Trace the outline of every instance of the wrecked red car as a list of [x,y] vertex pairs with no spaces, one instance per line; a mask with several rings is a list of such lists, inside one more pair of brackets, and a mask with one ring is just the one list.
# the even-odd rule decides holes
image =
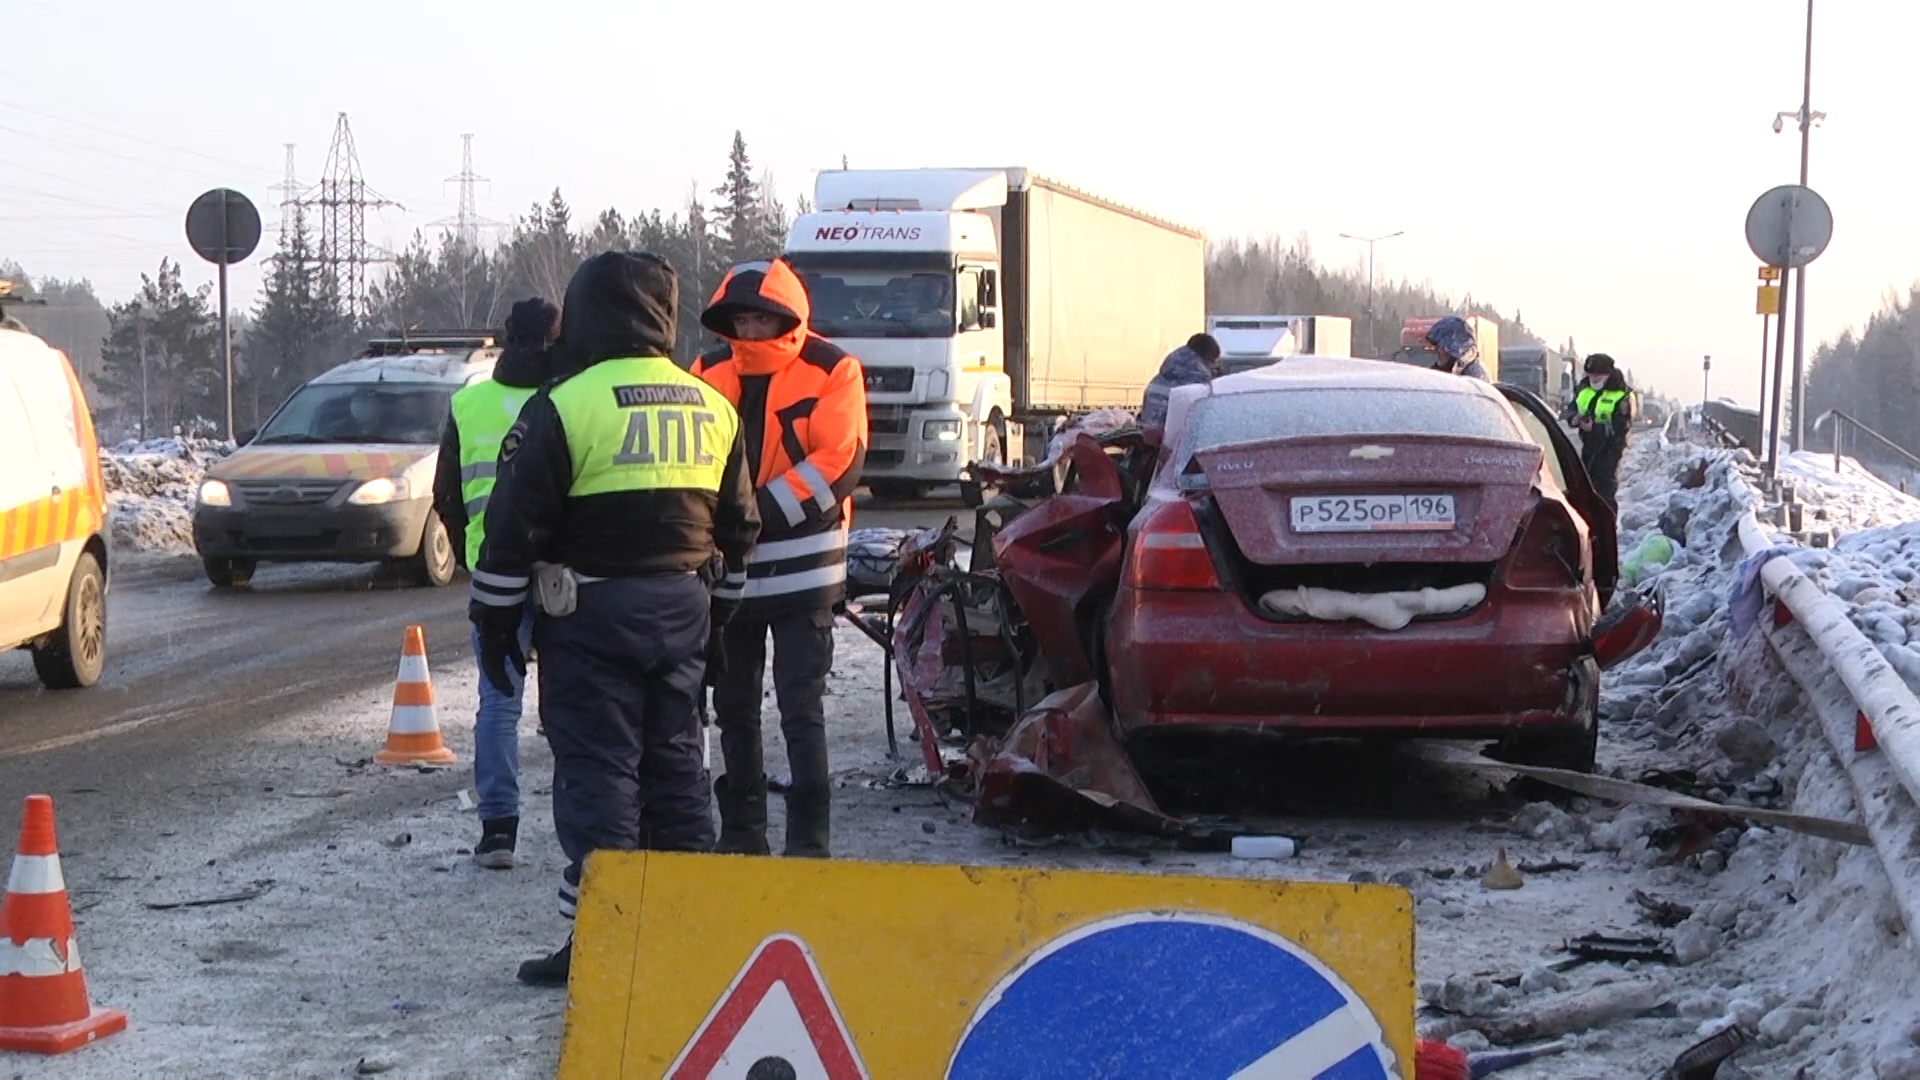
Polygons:
[[1113,598],[1101,615],[1105,680],[1118,734],[1130,742],[1172,731],[1249,730],[1304,735],[1411,735],[1501,739],[1507,759],[1590,772],[1594,765],[1599,673],[1647,644],[1650,632],[1594,636],[1617,573],[1613,510],[1591,489],[1574,449],[1543,406],[1483,382],[1371,361],[1312,358],[1270,366],[1178,393],[1151,481],[1126,531]]
[[[930,770],[978,778],[982,821],[1045,791],[1111,809],[1122,804],[1160,815],[1132,764],[1186,738],[1492,739],[1506,760],[1592,771],[1600,672],[1643,650],[1662,626],[1659,596],[1612,597],[1619,570],[1613,508],[1593,488],[1570,440],[1546,405],[1526,391],[1377,361],[1300,357],[1174,392],[1161,444],[1107,415],[1058,434],[1045,463],[1025,470],[976,465],[965,491],[978,519],[965,567],[954,522],[903,547],[886,637]],[[942,759],[940,744],[967,746],[967,763]]]

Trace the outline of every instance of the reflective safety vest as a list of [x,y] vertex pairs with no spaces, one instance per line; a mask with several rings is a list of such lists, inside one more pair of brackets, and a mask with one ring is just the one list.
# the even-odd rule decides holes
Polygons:
[[728,456],[739,431],[738,414],[724,395],[662,356],[604,360],[551,388],[550,398],[564,430],[574,473],[568,495],[575,497],[664,488],[720,493]]
[[524,404],[535,392],[535,388],[508,386],[491,378],[468,386],[455,393],[452,399],[452,418],[459,436],[461,492],[468,520],[465,535],[467,566],[476,566],[484,535],[484,513],[496,480],[497,459],[505,436],[516,421]]
[[1611,422],[1620,403],[1626,399],[1631,391],[1615,389],[1595,391],[1591,385],[1581,386],[1576,396],[1576,410],[1581,415],[1590,415],[1597,423],[1606,424]]

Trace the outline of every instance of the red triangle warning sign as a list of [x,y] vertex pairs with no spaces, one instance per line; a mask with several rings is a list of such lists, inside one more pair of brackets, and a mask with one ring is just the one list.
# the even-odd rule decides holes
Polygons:
[[761,942],[669,1070],[669,1080],[870,1080],[806,944],[790,934],[775,934]]

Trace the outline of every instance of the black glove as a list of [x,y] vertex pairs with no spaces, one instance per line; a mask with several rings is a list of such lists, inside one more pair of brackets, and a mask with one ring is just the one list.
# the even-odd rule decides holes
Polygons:
[[480,665],[483,676],[503,694],[512,695],[514,690],[508,674],[508,664],[523,680],[527,670],[527,662],[519,640],[519,630],[526,611],[522,605],[500,606],[472,602],[469,609],[470,620],[476,628],[480,650]]

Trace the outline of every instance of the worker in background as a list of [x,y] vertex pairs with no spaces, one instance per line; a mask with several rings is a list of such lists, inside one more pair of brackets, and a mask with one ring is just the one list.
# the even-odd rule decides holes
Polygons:
[[1159,429],[1165,427],[1170,391],[1177,386],[1204,384],[1219,376],[1221,349],[1217,341],[1209,334],[1199,332],[1165,357],[1157,375],[1147,385],[1137,420],[1143,429]]
[[773,639],[773,684],[792,777],[787,801],[785,855],[828,858],[831,845],[831,799],[823,697],[834,654],[833,614],[844,599],[851,494],[860,481],[868,445],[868,418],[860,361],[807,330],[810,304],[802,282],[784,260],[736,265],[719,285],[700,321],[726,344],[699,357],[692,370],[738,406],[762,524],[761,538],[743,574],[731,573],[716,595],[742,604],[720,636],[728,677],[714,686],[714,714],[721,733],[724,772],[714,785],[722,823],[718,851],[768,854],[768,782],[764,771],[761,704],[768,635]]
[[1601,352],[1586,357],[1584,368],[1586,379],[1575,394],[1571,418],[1581,437],[1582,460],[1597,490],[1611,503],[1617,505],[1618,470],[1626,449],[1635,409],[1634,395],[1612,357]]
[[[710,851],[713,833],[699,716],[712,610],[711,588],[725,572],[742,572],[760,527],[736,413],[727,399],[672,362],[679,286],[672,267],[651,253],[607,252],[583,262],[567,288],[560,336],[584,368],[535,392],[503,441],[483,542],[473,574],[470,615],[480,634],[482,674],[503,692],[526,666],[519,639],[520,611],[531,591],[539,598],[534,641],[540,652],[540,703],[554,760],[553,804],[556,832],[568,862],[560,889],[561,913],[573,918],[583,864],[593,850]],[[571,958],[572,937],[554,954],[521,965],[520,981],[538,985],[566,985]]]
[[[478,560],[502,442],[526,403],[547,377],[547,353],[557,334],[560,312],[551,302],[535,297],[514,304],[505,326],[505,344],[490,378],[465,386],[453,395],[449,422],[444,426],[433,484],[434,508],[446,526],[458,566],[470,571]],[[520,810],[519,773],[519,726],[522,715],[523,679],[510,673],[506,691],[481,677],[474,740],[474,780],[482,835],[473,852],[476,864],[491,869],[510,869],[514,864]],[[523,605],[517,637],[522,653],[530,650],[535,608],[530,600]],[[472,643],[477,658],[482,646],[476,629]]]
[[1425,333],[1424,338],[1439,356],[1435,370],[1489,381],[1488,373],[1480,360],[1476,337],[1467,322],[1458,316],[1446,316],[1436,321]]

